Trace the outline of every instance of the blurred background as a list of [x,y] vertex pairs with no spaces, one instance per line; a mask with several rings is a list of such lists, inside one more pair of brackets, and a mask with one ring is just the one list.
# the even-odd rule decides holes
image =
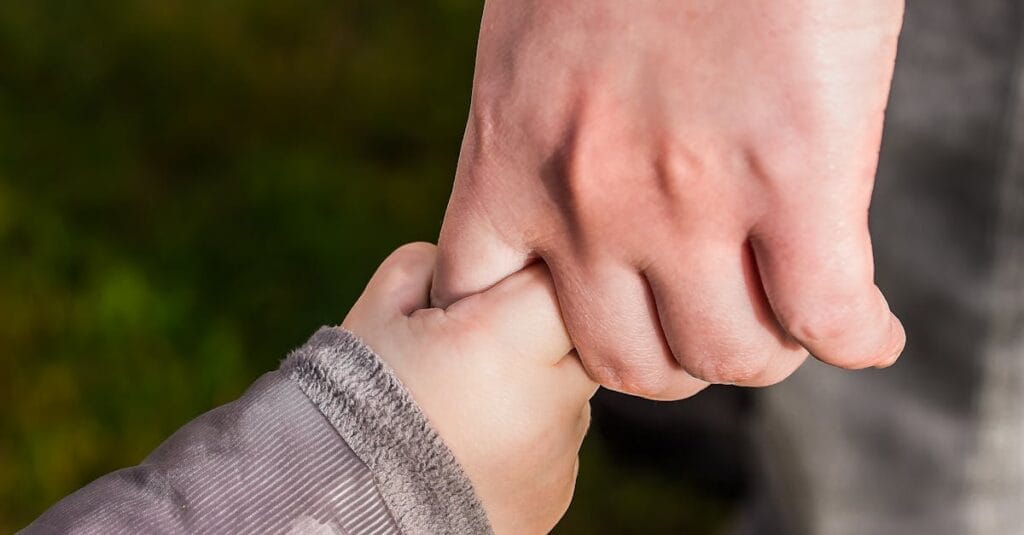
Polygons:
[[[11,0],[0,11],[0,425],[0,533],[19,529],[58,499],[106,472],[137,463],[180,425],[212,407],[231,400],[322,324],[338,324],[379,261],[400,243],[436,238],[451,183],[468,106],[481,0],[334,2],[312,0],[132,1]],[[746,410],[742,394],[719,388],[682,404],[658,404],[603,394],[595,402],[595,425],[584,451],[577,498],[558,533],[709,533],[726,526],[746,492],[746,468],[735,461],[746,440],[737,430]],[[715,425],[679,425],[701,417]]]

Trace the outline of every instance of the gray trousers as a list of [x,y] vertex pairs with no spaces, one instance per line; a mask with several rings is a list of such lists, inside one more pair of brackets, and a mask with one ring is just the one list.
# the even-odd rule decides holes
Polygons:
[[785,383],[758,392],[756,442],[773,511],[783,516],[785,533],[842,534],[1024,534],[1024,39],[1024,2],[1005,0],[909,0],[900,46],[871,217],[878,282],[907,328],[909,344],[901,361],[892,369],[851,373],[810,362]]

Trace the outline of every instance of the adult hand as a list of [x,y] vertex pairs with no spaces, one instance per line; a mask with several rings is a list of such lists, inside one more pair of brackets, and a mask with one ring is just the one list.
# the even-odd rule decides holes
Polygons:
[[609,388],[657,399],[681,399],[712,383],[768,386],[795,371],[809,352],[824,362],[851,369],[892,364],[903,348],[904,332],[875,284],[867,216],[903,7],[899,0],[633,0],[488,0],[484,10],[470,114],[453,192],[440,236],[440,260],[433,287],[434,302],[442,306],[491,286],[539,257],[551,270],[567,327],[590,375]]

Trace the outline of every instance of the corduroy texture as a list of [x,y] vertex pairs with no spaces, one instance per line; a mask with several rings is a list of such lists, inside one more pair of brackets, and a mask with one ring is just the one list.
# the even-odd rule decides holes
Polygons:
[[138,466],[108,474],[60,501],[28,527],[24,533],[315,533],[355,535],[483,534],[492,533],[486,515],[461,467],[398,380],[373,352],[345,330],[323,328],[285,361],[280,370],[266,374],[239,399],[200,416],[177,431]]
[[281,367],[281,371],[293,379],[334,426],[340,435],[372,472],[378,489],[402,532],[408,534],[484,534],[492,532],[484,510],[463,470],[401,383],[384,362],[351,333],[342,328],[320,328],[305,345],[292,353]]
[[139,465],[108,474],[60,501],[23,531],[29,533],[127,534],[132,533],[312,533],[358,535],[385,535],[399,532],[374,484],[373,476],[296,384],[278,371],[264,375],[239,399],[200,416],[177,431]]

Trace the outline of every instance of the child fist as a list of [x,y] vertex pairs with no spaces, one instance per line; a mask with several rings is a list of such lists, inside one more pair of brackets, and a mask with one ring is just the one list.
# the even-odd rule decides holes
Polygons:
[[597,388],[583,370],[563,324],[549,274],[543,265],[532,265],[483,292],[462,299],[446,309],[429,308],[430,286],[435,267],[436,249],[432,244],[418,243],[402,246],[383,262],[342,325],[363,339],[396,373],[468,475],[496,533],[536,533],[549,531],[567,509],[575,484],[579,449],[589,424],[589,400]]

